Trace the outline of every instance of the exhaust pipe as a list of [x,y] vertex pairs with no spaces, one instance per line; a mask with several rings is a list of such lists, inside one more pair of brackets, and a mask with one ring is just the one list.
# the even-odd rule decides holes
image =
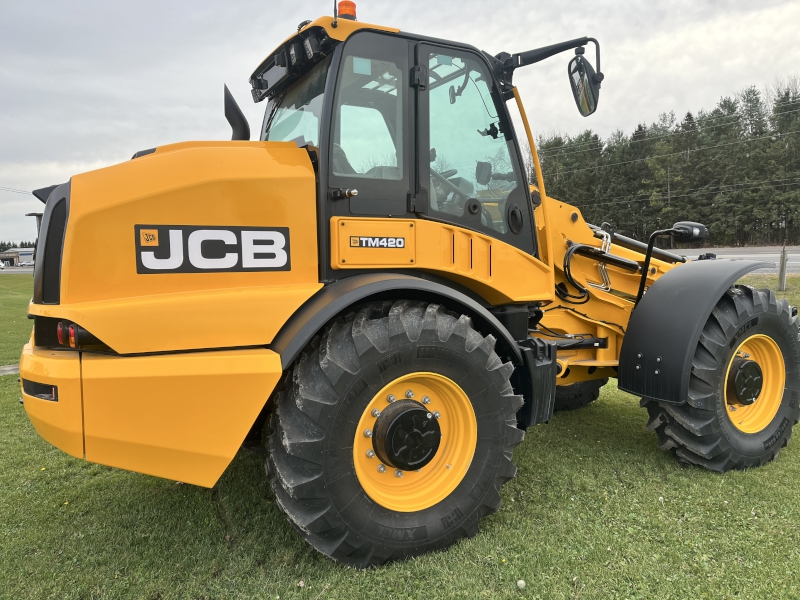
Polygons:
[[247,120],[236,101],[230,92],[226,85],[224,85],[224,108],[225,116],[232,129],[232,140],[239,140],[250,141],[250,128]]

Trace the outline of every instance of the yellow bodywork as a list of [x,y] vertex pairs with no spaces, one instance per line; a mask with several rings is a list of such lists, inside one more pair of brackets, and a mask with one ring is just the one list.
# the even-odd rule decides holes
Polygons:
[[[59,386],[59,401],[54,403],[24,394],[26,410],[40,435],[69,454],[102,464],[206,486],[213,485],[234,455],[271,394],[282,371],[280,356],[265,348],[288,318],[319,289],[315,176],[307,152],[288,142],[196,142],[160,147],[152,154],[72,178],[69,218],[63,250],[60,305],[29,304],[29,313],[75,321],[120,354],[163,353],[149,356],[110,356],[26,347],[21,358],[21,377],[31,381]],[[291,229],[291,271],[137,274],[134,225],[285,227]],[[174,353],[184,350],[237,348],[260,345],[255,349]]]
[[[508,244],[480,233],[444,223],[417,219],[335,218],[331,220],[331,266],[335,269],[392,268],[416,269],[432,272],[450,279],[472,289],[493,304],[549,300],[553,295],[553,271],[536,258]],[[409,240],[404,248],[382,248],[356,247],[351,244],[351,238],[362,236],[390,236]]]
[[[296,309],[321,287],[318,276],[315,175],[306,151],[291,143],[273,142],[195,142],[159,147],[154,154],[73,177],[69,219],[62,260],[61,303],[55,306],[30,304],[29,314],[62,318],[77,322],[117,352],[124,354],[267,344]],[[137,275],[134,239],[136,225],[254,226],[286,227],[291,229],[291,271],[238,272],[180,273]],[[256,314],[270,317],[254,319]]]

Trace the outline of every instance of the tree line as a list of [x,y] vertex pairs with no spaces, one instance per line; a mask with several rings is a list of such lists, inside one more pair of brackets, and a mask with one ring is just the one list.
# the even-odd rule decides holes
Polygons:
[[702,109],[695,114],[689,112],[679,120],[673,112],[662,114],[652,125],[640,124],[630,135],[617,130],[605,139],[588,129],[575,136],[560,134],[541,135],[536,141],[548,195],[579,207],[588,222],[599,225],[607,221],[616,232],[644,241],[652,231],[669,227],[675,222],[684,220],[701,222],[710,228],[705,246],[800,244],[800,79],[796,76],[787,81],[775,83],[763,92],[751,85],[731,97],[723,97],[711,111]]
[[0,253],[8,249],[13,247],[28,248],[33,248],[35,245],[35,243],[31,241],[14,242],[10,241],[4,241],[0,240]]

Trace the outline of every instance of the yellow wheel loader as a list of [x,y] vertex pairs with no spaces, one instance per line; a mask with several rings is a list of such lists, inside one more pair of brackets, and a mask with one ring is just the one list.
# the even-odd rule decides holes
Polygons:
[[[257,141],[226,87],[225,112],[234,132],[232,141],[186,142],[140,151],[125,163],[75,176],[67,183],[35,191],[44,204],[29,314],[35,326],[20,363],[24,407],[38,433],[59,449],[87,461],[208,487],[215,484],[242,445],[264,444],[274,497],[302,537],[323,554],[348,565],[365,567],[441,549],[476,533],[481,518],[498,510],[501,486],[516,475],[511,455],[529,427],[548,421],[556,408],[577,408],[593,400],[608,377],[618,378],[619,388],[641,397],[660,446],[682,461],[717,471],[754,467],[773,459],[788,441],[799,414],[800,350],[796,310],[770,292],[735,284],[742,275],[764,264],[747,260],[694,260],[654,247],[659,235],[694,242],[708,233],[701,224],[685,222],[654,233],[646,244],[584,221],[579,209],[547,195],[525,111],[512,80],[515,70],[574,49],[566,70],[577,108],[584,117],[596,111],[601,81],[599,44],[586,37],[529,51],[491,55],[464,44],[359,22],[352,2],[341,2],[339,15],[304,22],[255,69],[250,80],[254,101],[268,101]],[[520,112],[536,177],[530,182],[510,110]],[[594,45],[596,69],[583,53],[590,43]]]

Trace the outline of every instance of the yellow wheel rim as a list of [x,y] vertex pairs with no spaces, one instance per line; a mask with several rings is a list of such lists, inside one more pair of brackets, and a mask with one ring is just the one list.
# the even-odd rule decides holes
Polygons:
[[[762,334],[756,334],[746,339],[740,344],[731,358],[726,371],[724,392],[728,416],[735,427],[745,433],[756,433],[762,431],[772,422],[780,407],[785,389],[785,363],[780,349],[774,339]],[[728,383],[732,364],[737,357],[749,358],[757,363],[761,369],[763,378],[761,391],[756,400],[751,405],[743,405],[735,396],[728,393]]]
[[[477,441],[477,422],[472,404],[462,388],[449,378],[430,372],[417,372],[397,378],[377,393],[366,407],[358,423],[353,444],[353,457],[356,474],[360,484],[371,499],[387,509],[400,512],[414,512],[433,506],[450,495],[466,475],[473,458]],[[438,422],[442,436],[438,450],[432,460],[418,471],[401,471],[402,476],[397,476],[393,467],[382,464],[378,456],[373,456],[373,440],[364,433],[374,431],[376,418],[372,411],[383,411],[389,404],[390,395],[397,400],[411,399],[421,403],[427,398],[426,409],[439,416]],[[413,393],[413,397],[406,396],[409,390]],[[385,471],[378,470],[381,465]]]

